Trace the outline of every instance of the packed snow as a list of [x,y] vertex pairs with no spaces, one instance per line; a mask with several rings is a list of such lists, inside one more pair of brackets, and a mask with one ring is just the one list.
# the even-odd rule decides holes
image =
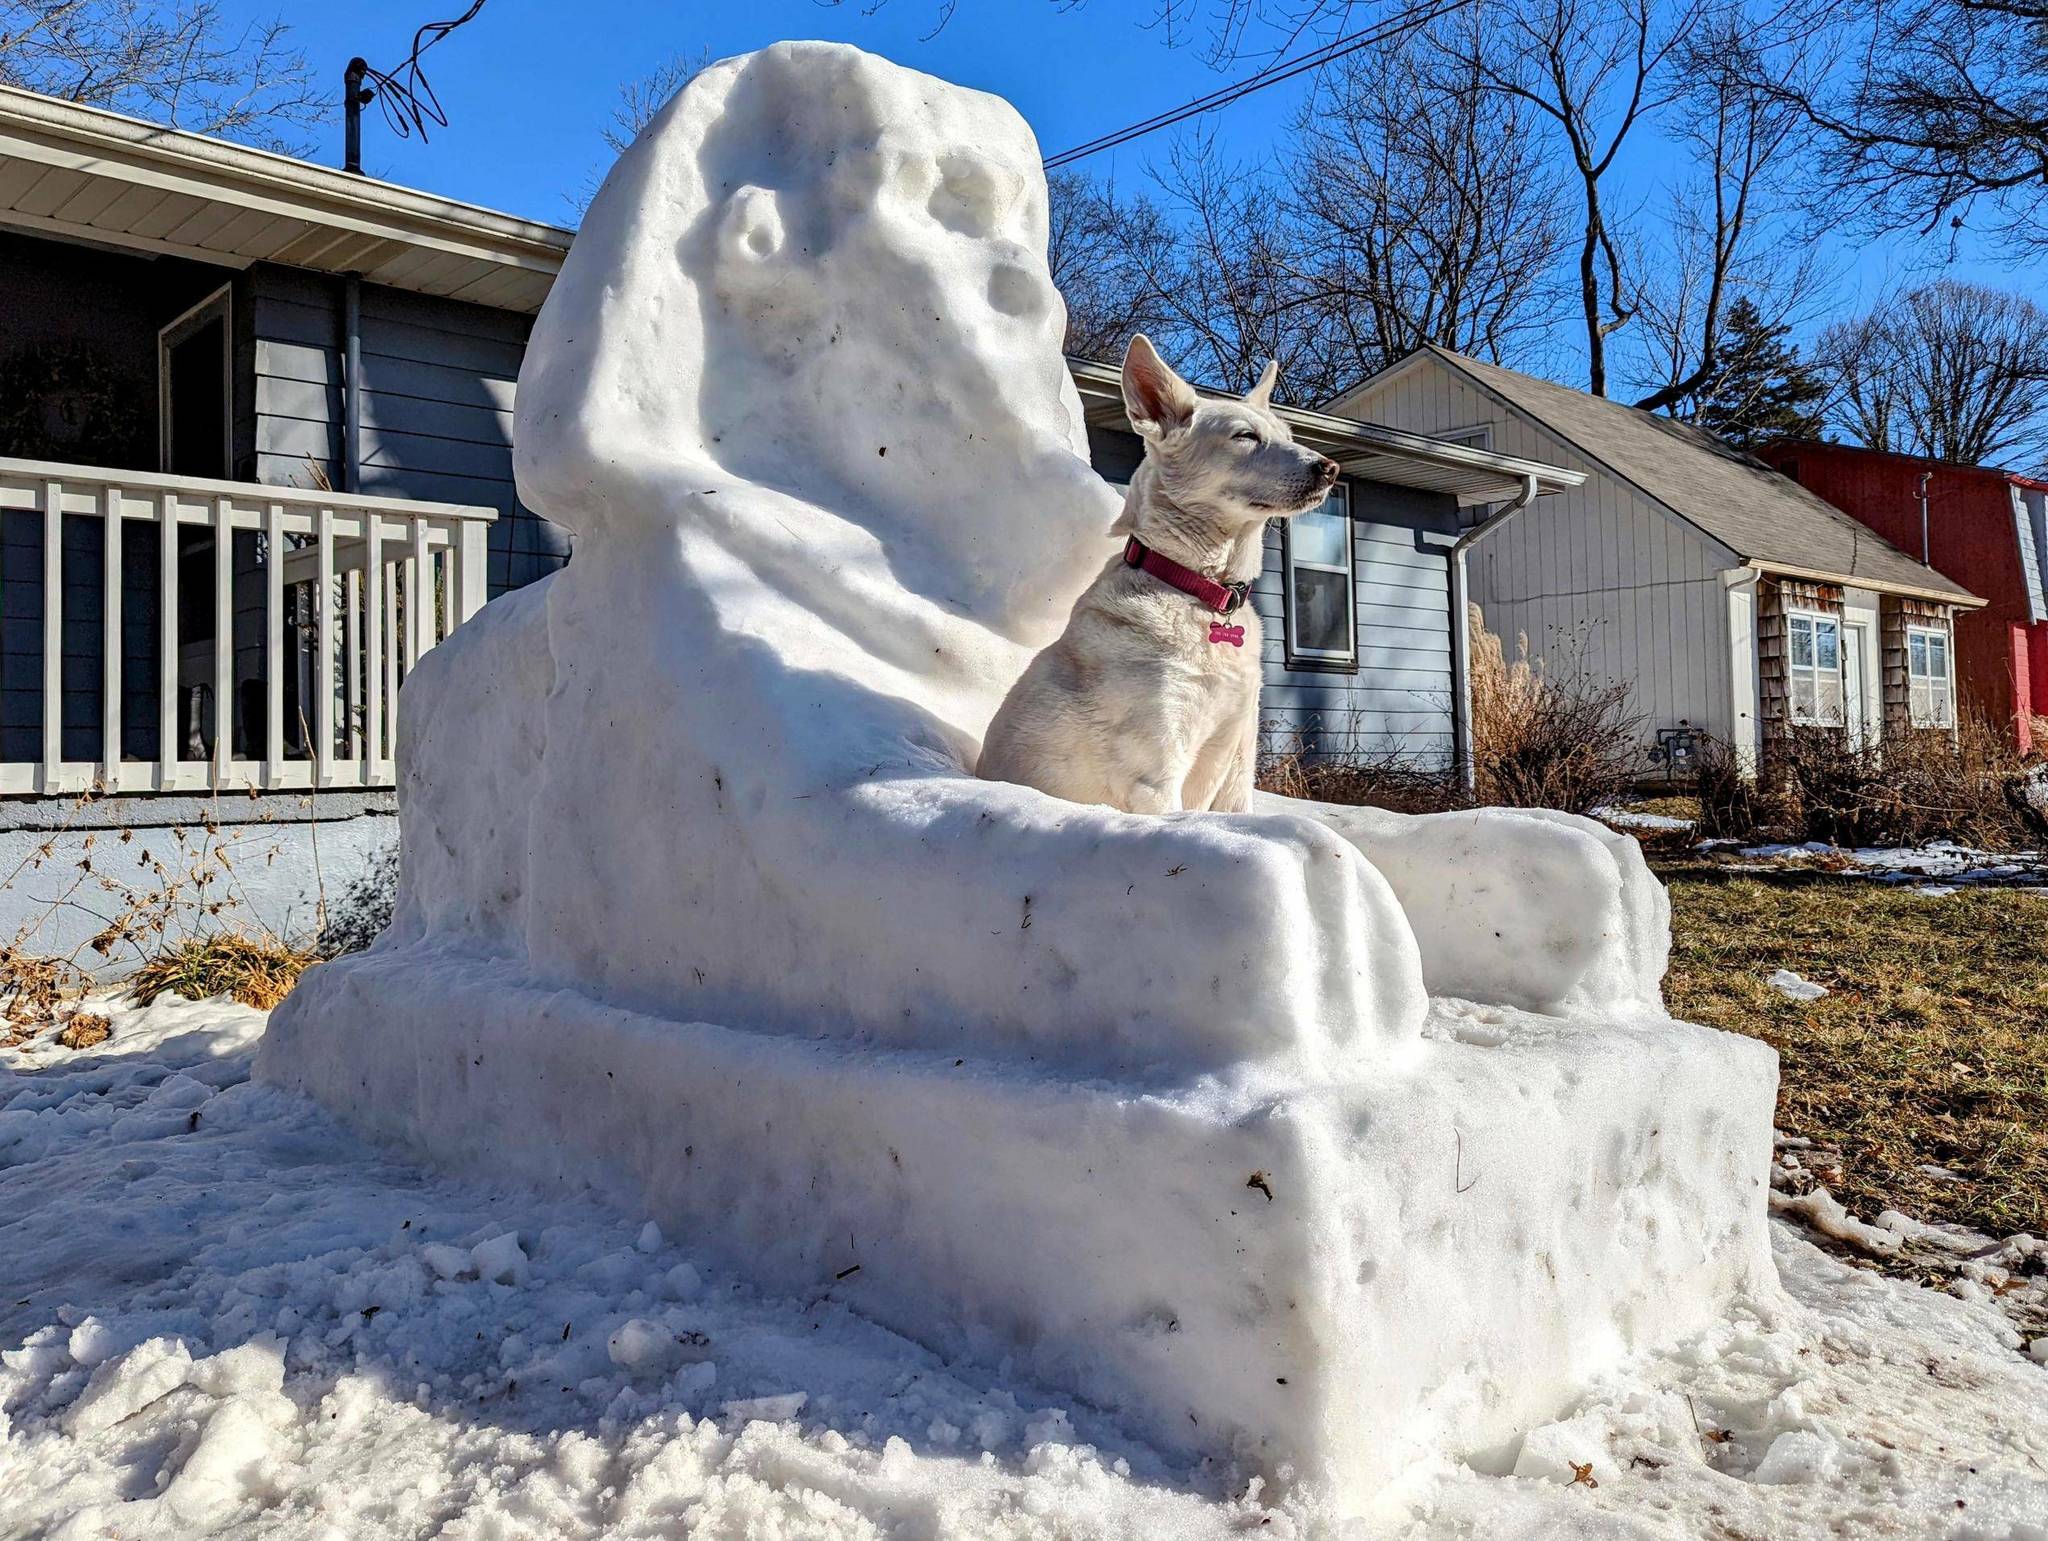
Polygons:
[[[1669,906],[1632,840],[1582,818],[1494,809],[1422,818],[1263,799],[1249,815],[1138,818],[972,777],[980,735],[1007,689],[1115,551],[1116,493],[1088,467],[1086,425],[1063,358],[1038,145],[1009,105],[833,44],[784,44],[699,71],[606,178],[535,327],[518,388],[516,455],[522,499],[579,536],[569,568],[489,606],[409,674],[401,700],[402,879],[393,926],[372,950],[311,971],[276,1017],[257,1080],[314,1096],[358,1132],[444,1168],[602,1196],[769,1291],[830,1296],[959,1363],[1001,1364],[1110,1411],[1170,1460],[1209,1462],[1352,1508],[1435,1452],[1495,1456],[1609,1365],[1702,1328],[1770,1279],[1766,1208],[1775,1059],[1763,1045],[1671,1022],[1661,1008]],[[547,1254],[499,1235],[452,1239],[483,1283],[517,1289]],[[668,1360],[643,1311],[604,1350],[615,1368]]]
[[1787,998],[1804,1003],[1809,1003],[1824,997],[1830,993],[1827,987],[1805,978],[1792,970],[1780,968],[1769,977],[1769,983]]
[[602,1207],[423,1172],[365,1145],[304,1099],[249,1081],[262,1016],[231,1004],[165,1000],[147,1010],[105,1001],[114,1037],[78,1053],[40,1038],[0,1060],[0,1537],[277,1538],[707,1536],[986,1538],[1421,1537],[2037,1537],[2048,1533],[2048,1370],[2028,1358],[1989,1289],[1966,1301],[1844,1266],[1780,1227],[1772,1244],[1786,1293],[1736,1301],[1724,1320],[1611,1370],[1480,1470],[1438,1457],[1417,1458],[1351,1528],[1218,1466],[1166,1456],[1099,1411],[1004,1369],[954,1365],[849,1311],[831,1282],[799,1295],[768,1295],[709,1261],[692,1237]]
[[[1996,887],[2048,892],[2048,862],[2039,851],[1989,852],[1944,840],[1916,847],[1838,847],[1819,842],[1741,846],[1738,853],[1746,861],[1778,866],[1823,863],[1845,874],[1908,887],[1925,897],[1944,897],[1966,887]],[[1726,849],[1736,842],[1716,841],[1703,843],[1704,849]]]

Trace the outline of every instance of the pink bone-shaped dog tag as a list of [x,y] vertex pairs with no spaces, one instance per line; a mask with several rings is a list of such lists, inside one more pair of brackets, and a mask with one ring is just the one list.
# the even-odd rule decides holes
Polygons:
[[1210,643],[1223,643],[1242,648],[1244,641],[1244,628],[1243,624],[1229,625],[1219,621],[1211,621],[1208,639]]

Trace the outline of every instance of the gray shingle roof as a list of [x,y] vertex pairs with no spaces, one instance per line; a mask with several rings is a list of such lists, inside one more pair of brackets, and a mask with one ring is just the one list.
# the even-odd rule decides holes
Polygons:
[[1967,589],[1904,553],[1832,505],[1755,458],[1690,425],[1430,345],[1426,350],[1515,406],[1749,562],[1844,580],[1884,584],[1967,600],[1976,598]]

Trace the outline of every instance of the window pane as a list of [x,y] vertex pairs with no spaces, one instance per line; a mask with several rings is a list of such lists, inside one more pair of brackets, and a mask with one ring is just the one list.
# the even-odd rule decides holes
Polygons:
[[1817,682],[1816,709],[1818,721],[1831,725],[1839,725],[1843,719],[1843,684],[1839,675],[1821,674]]
[[1293,560],[1328,566],[1346,566],[1350,523],[1339,506],[1326,503],[1322,509],[1296,516],[1288,532],[1289,550]]
[[1299,568],[1293,572],[1292,621],[1296,649],[1307,652],[1349,654],[1351,649],[1350,586],[1344,574]]
[[1799,722],[1813,722],[1815,715],[1815,682],[1810,672],[1794,673],[1791,682],[1791,699],[1793,720]]
[[1929,673],[1935,678],[1945,680],[1948,676],[1947,649],[1947,638],[1940,634],[1931,634],[1928,639]]
[[1924,681],[1914,679],[1909,688],[1909,717],[1914,726],[1932,726],[1932,708],[1929,688]]
[[1793,617],[1790,623],[1791,633],[1791,656],[1795,667],[1811,667],[1813,663],[1813,630],[1811,621],[1802,617]]
[[1909,666],[1909,674],[1914,677],[1924,677],[1928,672],[1928,639],[1924,633],[1913,632],[1908,634]]
[[1829,671],[1838,671],[1840,666],[1839,655],[1839,628],[1833,621],[1816,621],[1814,625],[1815,661],[1818,668]]

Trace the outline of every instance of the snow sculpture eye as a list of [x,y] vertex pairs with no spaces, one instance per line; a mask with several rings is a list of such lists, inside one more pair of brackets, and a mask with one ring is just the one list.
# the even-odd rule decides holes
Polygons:
[[784,229],[774,192],[758,186],[750,185],[737,189],[728,203],[721,222],[720,243],[728,257],[747,264],[757,263],[778,253],[784,242]]
[[1032,320],[1044,313],[1047,303],[1045,288],[1022,266],[1006,262],[998,265],[991,274],[988,285],[988,298],[991,305],[999,313],[1021,320]]
[[939,182],[927,205],[933,217],[946,228],[969,236],[984,237],[994,233],[1005,205],[1014,194],[1005,195],[995,169],[967,153],[949,153],[938,158]]

